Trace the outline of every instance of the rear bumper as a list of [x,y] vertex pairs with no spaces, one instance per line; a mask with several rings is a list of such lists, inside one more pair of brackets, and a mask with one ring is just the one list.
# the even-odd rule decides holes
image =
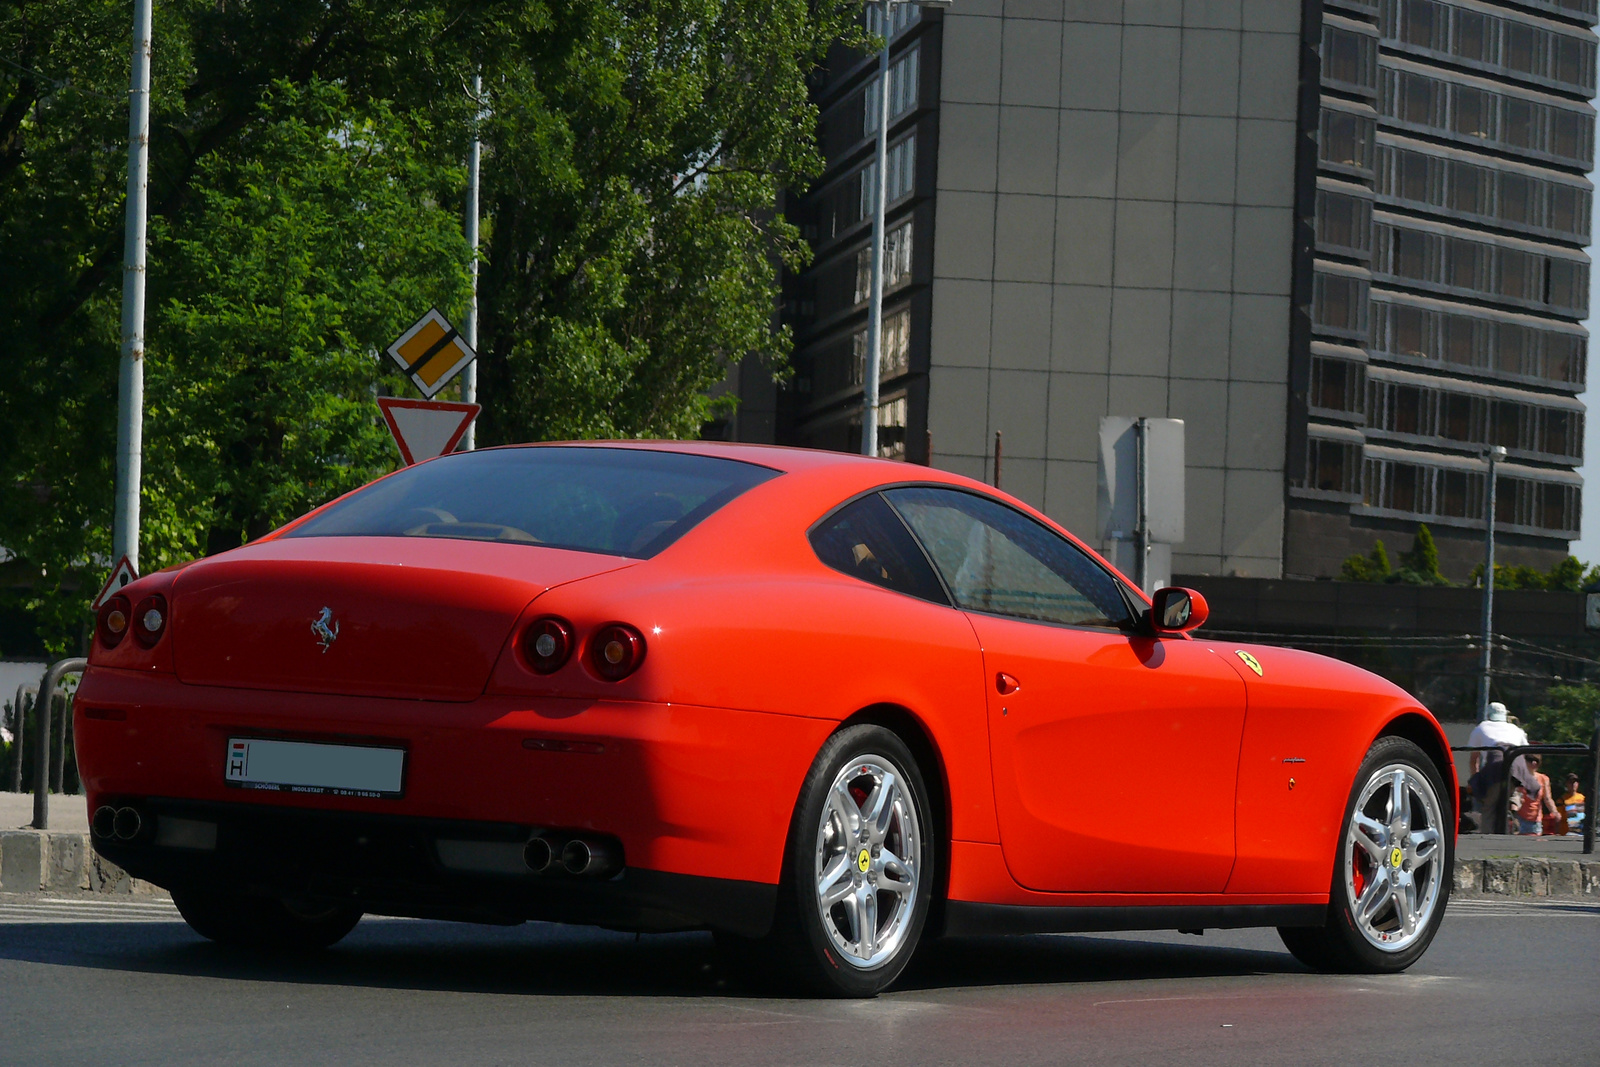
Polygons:
[[[132,842],[94,837],[95,850],[133,875],[167,888],[206,887],[356,905],[367,913],[507,924],[533,919],[656,931],[710,926],[756,937],[766,932],[771,921],[777,887],[768,884],[627,868],[605,881],[535,874],[509,863],[492,872],[452,869],[441,843],[479,842],[513,860],[537,828],[525,825],[277,808],[254,804],[183,801],[166,798],[107,797],[115,803],[134,805],[143,814],[147,832]],[[190,838],[181,847],[164,843],[161,827],[182,822]],[[193,827],[215,827],[196,842]]]
[[[75,699],[76,747],[90,812],[107,802],[148,801],[156,813],[185,806],[226,816],[217,856],[167,855],[180,850],[110,841],[95,847],[130,872],[165,886],[192,877],[239,877],[241,859],[268,839],[279,863],[305,876],[338,868],[340,848],[293,844],[325,839],[348,819],[362,825],[408,827],[406,848],[426,854],[384,888],[387,867],[345,869],[339,892],[353,891],[374,910],[417,915],[437,904],[465,918],[480,898],[488,921],[538,917],[639,927],[647,911],[716,925],[733,903],[723,896],[767,900],[779,877],[784,842],[803,776],[835,722],[690,705],[500,696],[459,703],[278,692],[180,684],[173,676],[90,666]],[[232,737],[261,737],[398,746],[406,750],[403,796],[387,798],[244,791],[225,784],[226,750]],[[561,884],[541,878],[458,874],[440,866],[432,841],[441,822],[474,835],[531,835],[542,827],[607,835],[621,842],[627,868],[617,880]],[[261,871],[246,864],[246,876],[262,880]]]

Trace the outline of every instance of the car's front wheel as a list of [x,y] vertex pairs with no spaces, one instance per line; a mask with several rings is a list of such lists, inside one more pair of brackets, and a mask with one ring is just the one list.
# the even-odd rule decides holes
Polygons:
[[773,978],[829,996],[871,997],[895,981],[914,953],[927,918],[934,880],[933,823],[925,783],[913,755],[899,737],[882,727],[865,725],[843,729],[824,745],[804,782],[792,826],[773,931],[760,942],[720,938],[744,964],[761,963]]
[[1327,923],[1320,927],[1279,929],[1285,945],[1299,960],[1319,970],[1366,973],[1399,972],[1413,964],[1428,948],[1442,920],[1450,892],[1453,864],[1454,837],[1441,776],[1417,745],[1397,736],[1376,741],[1358,772],[1338,844]]
[[187,924],[199,935],[223,945],[263,950],[310,951],[329,947],[347,935],[361,919],[362,912],[352,907],[250,895],[210,887],[202,888],[173,888],[172,900]]

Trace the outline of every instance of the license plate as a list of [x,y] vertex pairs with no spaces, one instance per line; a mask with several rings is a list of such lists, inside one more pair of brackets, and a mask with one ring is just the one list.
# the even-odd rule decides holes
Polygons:
[[398,748],[245,738],[229,738],[224,781],[231,787],[297,793],[368,797],[401,797],[406,750]]

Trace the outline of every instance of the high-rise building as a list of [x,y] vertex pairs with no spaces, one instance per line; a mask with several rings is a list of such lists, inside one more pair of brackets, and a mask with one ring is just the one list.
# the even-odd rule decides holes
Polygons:
[[[1579,533],[1588,285],[1598,0],[959,0],[945,13],[897,5],[892,26],[880,453],[992,478],[994,432],[1004,432],[1003,486],[1092,540],[1095,530],[1098,422],[1103,415],[1173,416],[1187,422],[1187,541],[1173,550],[1178,573],[1325,576],[1380,537],[1403,548],[1420,521],[1433,528],[1447,573],[1462,579],[1482,554],[1486,446],[1505,445],[1496,502],[1502,560],[1548,567]],[[745,401],[732,435],[853,451],[859,446],[878,86],[877,58],[838,50],[815,87],[827,173],[785,206],[816,251],[811,266],[784,279],[782,316],[795,330],[794,377],[780,389],[748,365],[735,383]]]

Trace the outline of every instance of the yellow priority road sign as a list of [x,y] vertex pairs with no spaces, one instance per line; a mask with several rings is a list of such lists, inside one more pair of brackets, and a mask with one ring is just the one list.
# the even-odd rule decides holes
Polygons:
[[403,333],[386,351],[425,396],[431,398],[475,358],[476,354],[444,316],[436,308],[431,310]]

